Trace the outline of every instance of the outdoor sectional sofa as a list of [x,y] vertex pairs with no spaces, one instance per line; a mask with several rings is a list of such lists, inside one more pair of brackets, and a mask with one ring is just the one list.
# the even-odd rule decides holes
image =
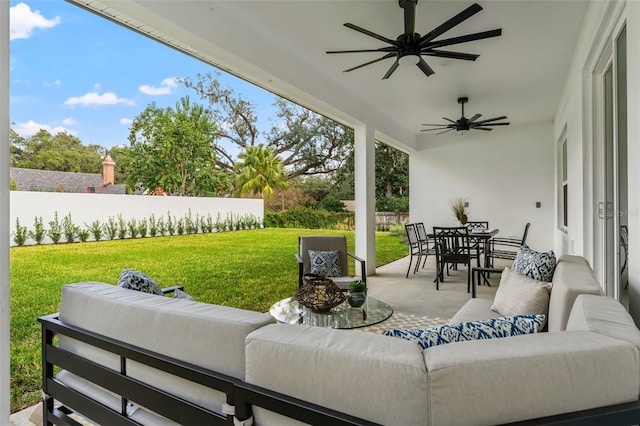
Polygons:
[[[45,422],[62,423],[71,409],[101,425],[134,424],[159,425],[179,424],[280,425],[306,423],[322,425],[339,424],[434,425],[500,424],[535,419],[525,424],[589,420],[596,424],[630,424],[640,422],[640,332],[621,304],[604,296],[586,260],[566,255],[557,263],[550,300],[547,332],[504,338],[446,344],[423,350],[411,341],[361,331],[277,324],[266,314],[147,294],[101,283],[81,283],[63,286],[60,313],[40,318],[43,329],[43,381]],[[466,319],[492,316],[489,300],[471,299],[455,317]]]

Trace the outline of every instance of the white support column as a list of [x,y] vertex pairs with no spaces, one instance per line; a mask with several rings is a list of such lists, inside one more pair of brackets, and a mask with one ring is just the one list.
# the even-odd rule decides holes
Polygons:
[[9,1],[0,1],[0,424],[8,426],[10,419],[10,294],[9,251],[10,237],[9,233],[10,225],[9,188],[9,135],[10,115],[9,108],[10,102],[9,98],[10,94],[9,87],[10,75],[10,32],[9,28],[10,22],[9,16],[10,10]]
[[366,260],[367,270],[367,275],[374,274],[376,265],[375,246],[375,140],[374,127],[367,125],[361,125],[354,128],[354,133],[355,142],[354,151],[355,185],[355,201],[356,255]]

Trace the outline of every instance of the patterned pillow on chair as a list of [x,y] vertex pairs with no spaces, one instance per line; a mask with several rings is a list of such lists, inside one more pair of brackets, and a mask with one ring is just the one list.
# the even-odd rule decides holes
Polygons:
[[551,282],[556,264],[556,258],[554,253],[552,250],[548,252],[537,252],[523,245],[518,251],[511,269],[513,270],[534,279],[545,282]]
[[341,269],[339,255],[339,250],[324,251],[318,250],[308,250],[310,261],[310,273],[313,274],[326,277],[337,277],[341,276]]
[[424,329],[392,329],[383,331],[383,335],[401,338],[414,341],[423,349],[439,345],[455,342],[505,337],[535,333],[540,330],[545,319],[545,315],[517,315],[509,317],[505,317],[437,326]]
[[145,274],[136,270],[124,269],[122,272],[117,285],[124,288],[135,290],[158,295],[163,295],[161,288],[154,280]]

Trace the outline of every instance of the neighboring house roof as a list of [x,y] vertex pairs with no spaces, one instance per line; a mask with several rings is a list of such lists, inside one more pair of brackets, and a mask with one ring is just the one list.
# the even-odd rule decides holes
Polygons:
[[[103,186],[103,178],[101,174],[70,172],[64,172],[44,170],[17,168],[10,168],[10,180],[14,181],[18,190],[25,191],[59,192],[80,193],[85,193],[90,192],[114,194],[126,194],[124,185],[111,185]],[[90,188],[94,188],[93,192]]]

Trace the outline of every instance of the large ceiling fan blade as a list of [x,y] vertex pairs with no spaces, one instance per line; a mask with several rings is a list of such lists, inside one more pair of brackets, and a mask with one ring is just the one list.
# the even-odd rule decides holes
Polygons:
[[345,72],[349,72],[363,67],[380,61],[396,56],[393,52],[388,54],[383,56],[383,57],[367,62],[352,68],[343,71]]
[[329,54],[344,53],[351,53],[372,52],[389,52],[394,51],[397,49],[395,47],[389,46],[391,47],[387,47],[376,49],[366,49],[350,50],[346,50],[326,51],[325,53]]
[[420,125],[427,126],[441,126],[439,127],[445,126],[449,126],[449,125],[445,123],[446,124],[428,124],[424,123]]
[[477,130],[491,131],[494,129],[482,127],[472,127],[472,129]]
[[345,23],[344,26],[369,36],[375,38],[388,44],[390,44],[396,46],[401,46],[399,45],[401,44],[394,40],[392,40],[381,35],[372,32],[363,28],[350,23]]
[[419,39],[419,45],[424,48],[429,42],[459,24],[477,13],[483,9],[479,4],[474,4],[469,7],[444,23],[439,26],[430,32],[426,34]]
[[485,126],[503,126],[510,125],[509,121],[505,123],[474,123],[475,125],[484,127]]
[[421,130],[422,132],[431,131],[447,129],[451,130],[452,128],[447,126],[446,127],[442,127],[429,129],[423,129]]
[[449,129],[442,132],[437,133],[436,135],[438,135],[449,132],[455,129],[451,128],[449,128]]
[[427,50],[440,47],[469,42],[472,41],[499,36],[501,35],[502,29],[493,30],[476,33],[466,35],[427,43],[426,45],[421,46],[422,50],[427,49]]
[[448,121],[454,124],[457,124],[456,121],[449,119],[450,118],[443,117],[443,119]]
[[479,121],[474,124],[478,124],[481,125],[483,124],[506,119],[508,118],[505,116],[499,116],[501,117],[496,117]]
[[420,54],[425,55],[439,57],[449,58],[463,60],[475,61],[480,55],[457,52],[436,50],[426,50]]
[[396,60],[389,69],[382,79],[388,79],[398,67],[399,65],[399,61],[397,58]]
[[474,121],[481,117],[481,114],[475,114],[474,116],[469,119],[469,123],[474,123]]
[[420,59],[418,63],[417,64],[418,68],[423,71],[423,72],[427,77],[435,73],[434,72],[434,71],[426,62],[421,56]]

